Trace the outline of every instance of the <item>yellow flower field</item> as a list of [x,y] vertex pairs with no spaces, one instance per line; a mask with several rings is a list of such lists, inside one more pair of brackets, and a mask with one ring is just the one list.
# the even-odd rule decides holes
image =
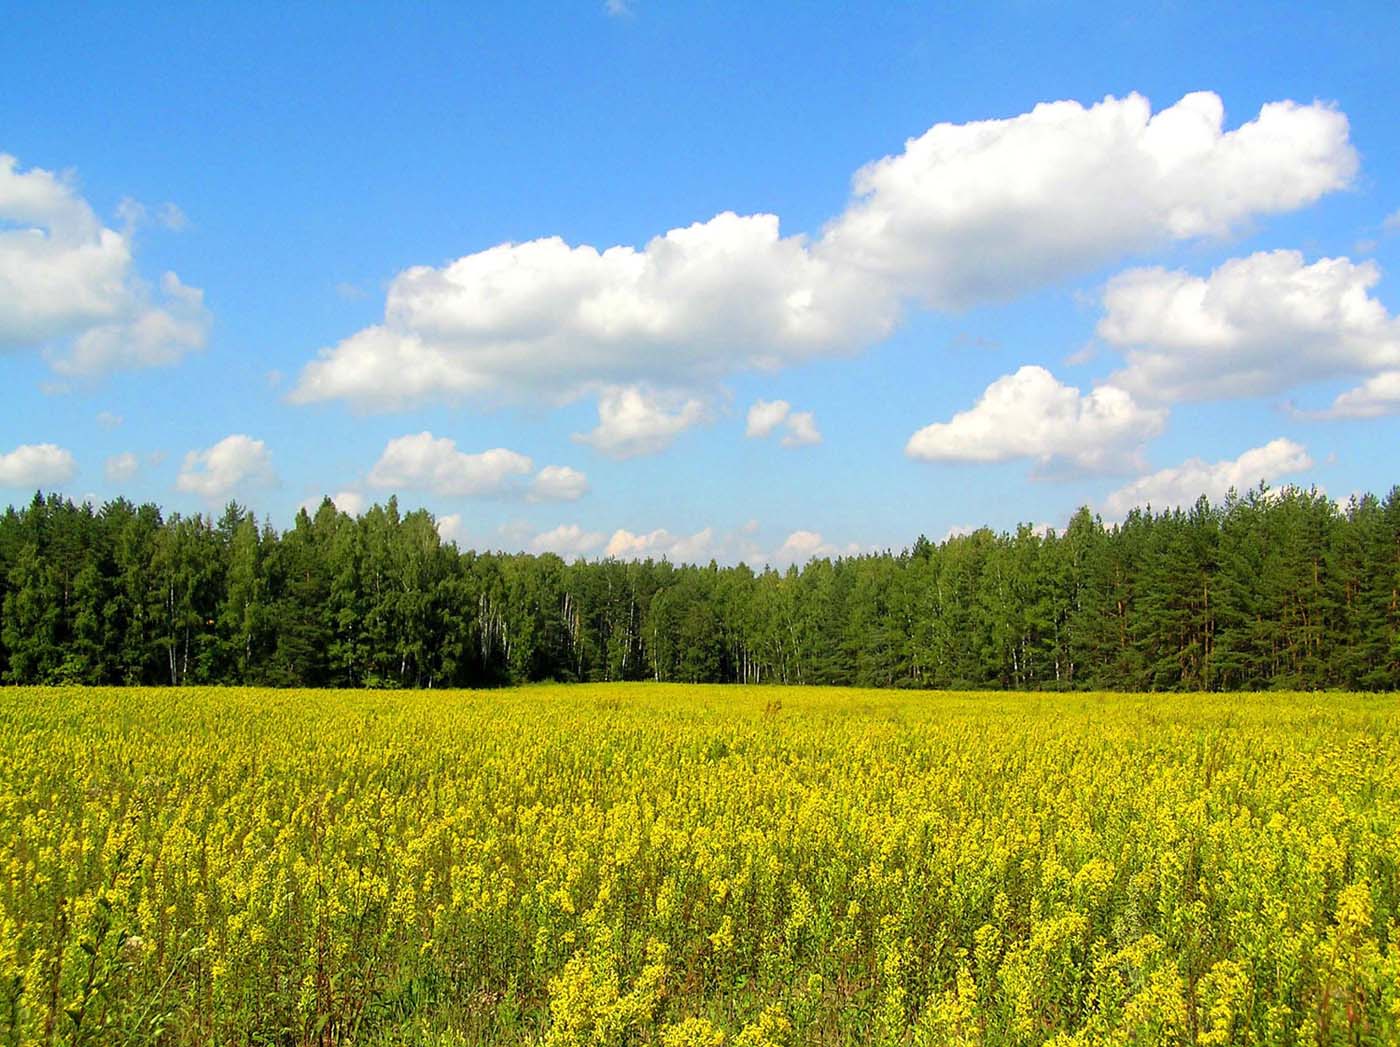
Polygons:
[[0,693],[0,1044],[656,1044],[674,1047],[824,1044],[1393,1044],[1400,1041],[1400,704],[1392,695],[1066,696],[591,684],[488,692],[8,689]]

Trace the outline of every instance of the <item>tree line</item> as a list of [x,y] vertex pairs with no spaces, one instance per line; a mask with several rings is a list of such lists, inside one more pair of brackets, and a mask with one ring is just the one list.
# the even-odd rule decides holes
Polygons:
[[1400,685],[1400,488],[1338,504],[1315,490],[1262,486],[1214,505],[1204,497],[1188,510],[1136,510],[1112,526],[1082,508],[1061,532],[980,530],[935,544],[922,536],[907,550],[812,561],[783,570],[608,559],[567,563],[558,556],[479,552],[443,542],[428,511],[401,512],[395,498],[352,518],[327,500],[281,533],[234,502],[220,516],[182,515],[118,499],[98,507],[44,494],[0,516],[0,675],[8,683],[207,684],[319,687],[479,687],[541,681],[640,680],[852,685],[882,687],[1126,690],[1393,689]]

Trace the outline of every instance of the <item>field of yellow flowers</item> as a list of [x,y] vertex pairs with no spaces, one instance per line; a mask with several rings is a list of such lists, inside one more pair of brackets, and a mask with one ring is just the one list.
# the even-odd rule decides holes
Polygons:
[[0,691],[0,1044],[500,1044],[796,1047],[800,1044],[1387,1044],[1400,1043],[1400,703],[1391,695],[1170,696],[923,694],[809,689],[592,685],[475,693],[12,689]]

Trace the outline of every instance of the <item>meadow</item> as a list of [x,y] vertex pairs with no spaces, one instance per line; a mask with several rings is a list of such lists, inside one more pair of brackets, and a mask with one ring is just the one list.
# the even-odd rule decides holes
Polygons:
[[425,1044],[655,1044],[664,1047],[795,1047],[800,1044],[1394,1044],[1400,1041],[1400,705],[1393,695],[1304,694],[1222,695],[975,694],[631,684],[535,687],[487,692],[331,692],[230,689],[9,688],[0,693],[0,1044]]

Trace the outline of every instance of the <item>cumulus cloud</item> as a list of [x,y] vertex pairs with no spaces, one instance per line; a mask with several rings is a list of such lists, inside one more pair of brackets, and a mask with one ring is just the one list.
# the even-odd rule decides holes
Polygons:
[[714,379],[737,369],[766,369],[868,344],[893,328],[897,304],[880,283],[860,270],[818,256],[803,236],[782,237],[777,216],[725,214],[656,237],[642,248],[573,246],[556,237],[495,247],[461,258],[442,268],[416,267],[399,274],[389,286],[384,323],[367,328],[320,354],[303,372],[291,399],[298,404],[341,397],[369,409],[397,408],[425,400],[496,394],[571,399],[604,385],[681,384]]
[[663,528],[642,534],[635,534],[626,530],[617,530],[609,540],[605,549],[605,555],[624,560],[667,559],[674,563],[691,563],[706,562],[717,555],[716,535],[712,528],[707,527],[691,535],[676,535]]
[[658,453],[666,449],[681,432],[706,420],[708,412],[701,400],[654,392],[640,387],[608,388],[598,399],[599,425],[586,434],[574,434],[573,440],[588,445],[609,457],[621,459]]
[[96,420],[99,426],[105,429],[114,429],[121,426],[124,421],[123,417],[117,414],[105,410],[98,413]]
[[451,542],[461,544],[465,538],[465,532],[462,522],[461,514],[447,514],[436,518],[436,526],[440,539],[444,542]]
[[857,555],[863,551],[859,544],[853,543],[840,547],[826,541],[820,533],[807,530],[799,530],[791,533],[773,555],[773,562],[778,565],[796,564],[801,565],[812,559],[831,558]]
[[821,443],[822,437],[812,412],[793,412],[789,403],[783,400],[769,401],[759,399],[748,410],[746,425],[746,436],[750,438],[767,438],[781,425],[787,430],[780,442],[785,447],[797,447]]
[[780,425],[790,412],[790,404],[785,400],[767,401],[759,399],[748,410],[746,425],[746,436],[752,438],[766,438]]
[[446,542],[454,542],[460,544],[466,540],[466,530],[462,525],[462,512],[450,512],[444,517],[438,517],[436,522],[438,537]]
[[276,482],[270,454],[263,441],[241,434],[232,434],[206,449],[189,451],[185,456],[176,481],[177,490],[198,494],[211,501],[221,500],[237,490],[271,485]]
[[1021,458],[1032,459],[1044,467],[1060,461],[1082,470],[1108,470],[1122,468],[1134,461],[1143,442],[1159,434],[1165,425],[1166,409],[1141,407],[1128,392],[1110,385],[1101,386],[1086,394],[1060,382],[1043,367],[1028,365],[991,383],[974,406],[945,422],[934,423],[912,434],[905,448],[908,457],[930,461],[997,462]]
[[690,534],[676,533],[664,528],[638,532],[618,528],[611,535],[569,522],[540,533],[522,521],[500,528],[505,546],[536,553],[552,552],[566,558],[605,557],[628,561],[667,559],[673,563],[746,563],[758,570],[765,565],[781,567],[819,557],[853,556],[870,550],[855,543],[840,545],[826,540],[817,531],[794,531],[775,549],[757,541],[758,524],[753,520],[729,532],[709,526]]
[[183,285],[173,271],[162,275],[160,283],[163,300],[160,306],[142,306],[123,322],[91,327],[77,336],[66,353],[50,355],[51,366],[59,373],[71,377],[87,377],[112,371],[174,364],[192,350],[205,344],[211,320],[208,310],[204,307],[202,290]]
[[513,478],[530,474],[533,468],[532,460],[527,456],[504,448],[497,448],[474,454],[460,452],[453,440],[426,432],[391,439],[368,475],[369,484],[377,487],[427,491],[446,496],[500,495],[509,492]]
[[809,411],[791,413],[786,421],[787,432],[780,441],[784,447],[798,447],[819,444],[822,440],[822,436],[816,424],[814,414]]
[[353,490],[344,490],[331,495],[331,499],[337,510],[353,517],[357,517],[365,511],[368,501],[364,494]]
[[205,343],[211,320],[200,290],[183,284],[173,272],[163,274],[155,291],[134,269],[131,233],[105,227],[68,179],[39,168],[21,170],[15,157],[0,154],[0,348],[43,347],[55,371],[70,377],[86,377],[121,368],[137,368],[171,363]]
[[825,233],[823,249],[886,276],[908,294],[939,308],[956,308],[1008,297],[1171,240],[1227,236],[1255,216],[1295,209],[1350,183],[1358,164],[1344,115],[1323,104],[1267,103],[1254,120],[1226,133],[1223,102],[1216,94],[1199,91],[1154,114],[1143,96],[1109,97],[1089,107],[1070,100],[1038,105],[1029,113],[1010,119],[938,125],[907,143],[903,153],[871,163],[855,175],[856,199]]
[[588,492],[588,482],[585,474],[568,466],[547,465],[535,473],[533,461],[529,456],[504,448],[496,448],[477,453],[459,451],[454,440],[425,432],[391,439],[368,474],[368,483],[376,488],[425,491],[444,496],[522,497],[530,501],[574,501]]
[[589,555],[602,546],[607,537],[603,533],[587,531],[577,524],[562,524],[554,528],[536,535],[529,542],[529,550],[536,553],[552,552],[562,557],[571,558]]
[[[344,490],[328,496],[336,509],[352,517],[357,517],[362,514],[369,502],[363,493],[353,490]],[[306,499],[300,503],[300,507],[314,515],[320,507],[325,496],[314,496]]]
[[128,451],[107,457],[104,466],[104,474],[108,483],[121,483],[129,480],[137,474],[140,468],[140,458],[134,453]]
[[894,329],[906,300],[945,309],[1005,298],[1168,241],[1229,235],[1255,217],[1300,207],[1350,182],[1357,165],[1345,115],[1324,104],[1271,103],[1236,130],[1223,130],[1224,106],[1216,95],[1199,92],[1155,114],[1139,94],[1097,103],[1056,102],[1011,119],[939,125],[855,174],[853,201],[815,238],[782,235],[777,215],[729,213],[665,232],[640,247],[571,245],[556,237],[493,246],[438,267],[410,267],[390,282],[383,321],[323,350],[304,368],[290,399],[299,404],[340,398],[364,409],[397,409],[430,399],[514,396],[568,400],[607,386],[694,386],[742,369],[771,370],[817,357],[862,350]]
[[1381,277],[1374,262],[1354,263],[1345,258],[1325,258],[1309,265],[1297,251],[1280,250],[1229,260],[1205,278],[1159,268],[1132,269],[1110,280],[1104,295],[1105,314],[1097,328],[1101,338],[1126,353],[1126,367],[1111,380],[1141,397],[1169,401],[1273,394],[1296,384],[1340,375],[1400,366],[1400,321],[1369,293]]
[[589,487],[586,475],[582,472],[567,466],[550,465],[544,467],[537,473],[530,486],[528,497],[530,501],[576,501],[588,492]]
[[1236,458],[1210,463],[1198,458],[1193,458],[1175,467],[1164,469],[1140,478],[1110,494],[1102,505],[1108,515],[1120,517],[1133,508],[1151,506],[1158,510],[1179,506],[1188,508],[1204,493],[1213,501],[1220,501],[1232,488],[1242,491],[1253,487],[1262,480],[1269,481],[1310,468],[1313,461],[1303,446],[1287,438],[1278,438],[1262,446],[1248,450]]
[[51,443],[21,445],[7,453],[0,454],[0,487],[18,488],[63,485],[73,479],[77,472],[76,462],[71,452]]
[[1329,409],[1318,412],[1296,412],[1305,417],[1320,419],[1356,419],[1373,418],[1400,413],[1400,370],[1382,372],[1369,379],[1361,385],[1338,395]]

